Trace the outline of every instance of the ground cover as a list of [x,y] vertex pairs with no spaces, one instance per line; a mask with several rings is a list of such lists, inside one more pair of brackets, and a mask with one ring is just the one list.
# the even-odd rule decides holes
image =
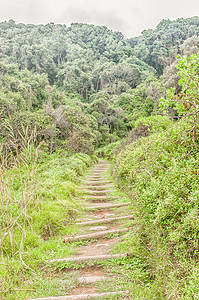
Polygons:
[[[44,152],[40,151],[37,157],[30,157],[22,153],[15,161],[15,164],[10,168],[5,169],[2,164],[1,173],[1,229],[0,233],[1,243],[0,285],[1,299],[25,299],[30,292],[37,290],[40,295],[44,294],[56,288],[61,290],[64,289],[63,282],[52,270],[48,270],[41,264],[45,259],[54,257],[58,254],[62,257],[66,255],[72,255],[83,242],[76,242],[71,246],[63,244],[63,236],[78,232],[78,228],[73,228],[74,217],[81,213],[82,215],[82,209],[77,200],[80,196],[82,192],[78,187],[82,177],[87,171],[92,164],[94,159],[85,154],[68,155],[68,153],[62,151],[49,155]],[[65,278],[71,280],[66,274]]]

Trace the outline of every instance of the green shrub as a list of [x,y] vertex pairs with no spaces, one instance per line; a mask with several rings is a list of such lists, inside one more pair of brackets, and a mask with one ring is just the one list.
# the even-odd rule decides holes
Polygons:
[[[177,123],[168,125],[166,129],[159,131],[144,138],[140,138],[136,141],[120,149],[115,156],[115,166],[113,173],[119,184],[129,190],[137,211],[137,215],[142,225],[142,243],[148,250],[148,260],[155,275],[157,280],[162,280],[161,269],[165,248],[167,255],[172,258],[169,266],[165,260],[164,264],[166,268],[164,278],[170,276],[168,272],[178,274],[173,277],[179,285],[179,274],[183,273],[183,283],[178,290],[178,295],[183,295],[181,299],[193,299],[198,292],[198,288],[193,288],[194,284],[198,287],[198,279],[192,276],[192,269],[191,265],[199,259],[199,227],[198,223],[199,207],[199,195],[198,191],[199,181],[199,156],[197,152],[197,147],[193,147],[192,140],[185,132],[191,132],[191,127],[188,120],[181,120]],[[158,247],[161,249],[162,253],[158,254]],[[198,268],[194,267],[196,272],[198,272]],[[165,281],[161,284],[165,285]]]
[[120,145],[121,142],[119,140],[118,142],[107,144],[109,145],[100,148],[96,150],[96,154],[100,157],[106,158],[110,160],[113,160],[114,158],[114,151],[117,145]]

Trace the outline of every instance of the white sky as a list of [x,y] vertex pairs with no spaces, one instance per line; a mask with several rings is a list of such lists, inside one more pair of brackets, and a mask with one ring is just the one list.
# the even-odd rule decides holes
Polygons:
[[140,34],[142,30],[152,28],[153,30],[162,19],[171,19],[171,20],[183,17],[185,18],[195,16],[199,16],[199,0],[0,0],[0,21],[3,21],[13,19],[17,22],[38,24],[41,23],[45,24],[50,22],[66,24],[68,26],[74,22],[79,22],[88,23],[96,25],[104,25],[111,29],[122,32],[127,37],[134,37]]

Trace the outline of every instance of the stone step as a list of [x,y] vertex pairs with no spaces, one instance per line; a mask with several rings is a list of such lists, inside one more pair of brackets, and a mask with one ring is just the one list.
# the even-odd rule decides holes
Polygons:
[[92,171],[94,175],[96,173],[100,173],[100,174],[108,170],[107,166],[106,168],[101,168],[95,169]]
[[97,164],[93,167],[96,168],[106,168],[110,167],[110,164],[108,163],[105,163],[101,164]]
[[95,175],[105,173],[103,172],[107,171],[107,167],[106,169],[97,169],[93,170],[93,173],[91,174]]
[[108,163],[106,164],[100,164],[93,166],[96,168],[106,168],[110,167],[110,164]]
[[105,280],[107,278],[104,276],[89,276],[87,277],[80,277],[77,279],[78,283],[83,284],[89,284]]

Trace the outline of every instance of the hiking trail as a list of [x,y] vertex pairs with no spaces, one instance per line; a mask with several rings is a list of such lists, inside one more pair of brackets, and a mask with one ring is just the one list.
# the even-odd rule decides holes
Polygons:
[[[77,270],[77,285],[71,292],[69,295],[63,296],[40,298],[36,298],[42,300],[65,300],[69,299],[73,300],[78,299],[119,299],[129,299],[129,291],[124,291],[118,290],[116,285],[114,291],[102,293],[98,292],[97,283],[107,280],[108,276],[102,266],[98,265],[97,261],[127,257],[131,255],[128,253],[112,254],[111,251],[112,246],[118,243],[122,234],[128,233],[133,227],[127,228],[127,222],[134,217],[128,213],[128,207],[131,203],[121,201],[122,197],[114,195],[117,191],[117,190],[111,180],[106,180],[105,174],[110,166],[108,162],[100,160],[98,164],[94,166],[92,172],[83,183],[82,188],[84,192],[81,202],[86,211],[86,218],[76,220],[76,225],[81,226],[82,234],[75,236],[66,236],[64,240],[65,243],[72,243],[75,241],[91,241],[86,245],[81,247],[77,254],[72,257],[60,258],[45,261],[48,263],[65,262],[84,263],[81,268]],[[87,262],[94,262],[92,266],[88,266]],[[71,272],[70,268],[67,272]]]

